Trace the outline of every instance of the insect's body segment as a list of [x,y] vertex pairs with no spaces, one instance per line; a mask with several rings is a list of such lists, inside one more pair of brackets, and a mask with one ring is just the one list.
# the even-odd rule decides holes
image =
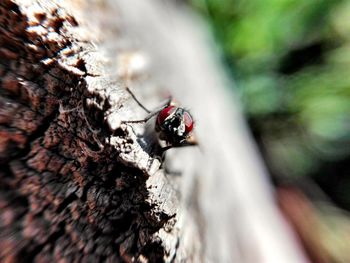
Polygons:
[[182,108],[174,106],[168,106],[159,112],[156,122],[156,126],[155,128],[158,133],[159,131],[159,138],[166,141],[174,147],[183,146],[186,142],[189,135],[193,128],[193,121],[191,116],[188,111]]
[[157,115],[155,126],[155,130],[158,134],[158,138],[166,143],[166,145],[163,149],[163,151],[173,147],[180,147],[184,146],[197,145],[197,143],[194,138],[192,132],[194,124],[193,118],[189,112],[183,108],[175,106],[175,104],[171,98],[159,109],[155,111],[150,111],[146,108],[139,102],[131,91],[127,87],[127,90],[139,105],[149,114],[146,118],[142,120],[138,120],[124,121],[124,123],[145,123],[153,117]]

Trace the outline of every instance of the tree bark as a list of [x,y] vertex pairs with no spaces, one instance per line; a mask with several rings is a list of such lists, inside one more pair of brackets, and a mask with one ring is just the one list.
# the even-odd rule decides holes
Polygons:
[[[142,3],[135,1],[77,1],[3,0],[0,4],[0,165],[0,261],[7,262],[101,262],[304,262],[303,256],[277,210],[264,178],[265,174],[248,136],[239,111],[228,99],[224,80],[214,59],[208,56],[203,35],[198,34],[198,25],[190,19],[186,9],[177,10],[171,3]],[[126,84],[149,106],[156,107],[166,96],[164,87],[192,109],[197,119],[196,128],[200,146],[170,150],[164,160],[155,138],[153,121],[143,125],[122,123],[123,120],[142,119],[146,115],[126,90]],[[269,224],[273,224],[275,231],[269,230]]]

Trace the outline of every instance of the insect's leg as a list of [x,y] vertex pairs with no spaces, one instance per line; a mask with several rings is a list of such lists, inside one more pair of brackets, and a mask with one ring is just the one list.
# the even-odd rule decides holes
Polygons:
[[172,145],[168,145],[168,146],[163,147],[160,149],[162,153],[163,153],[169,149],[173,148],[173,146]]
[[173,97],[171,96],[169,96],[169,97],[165,102],[163,105],[163,108],[170,106],[173,101]]
[[128,123],[145,123],[150,119],[157,114],[158,114],[158,111],[154,111],[156,112],[150,112],[150,114],[144,119],[138,120],[134,120],[122,121],[121,123],[127,124]]
[[146,111],[147,113],[151,113],[151,111],[146,108],[136,97],[131,90],[130,90],[127,86],[126,89],[128,92],[140,107]]
[[171,105],[173,101],[173,97],[170,96],[167,100],[162,103],[160,107],[158,107],[156,111],[159,112],[165,108]]

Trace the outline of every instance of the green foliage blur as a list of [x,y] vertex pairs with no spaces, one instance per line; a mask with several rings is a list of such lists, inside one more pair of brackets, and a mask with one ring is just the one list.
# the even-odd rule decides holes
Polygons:
[[[327,167],[350,160],[350,1],[331,0],[191,0],[191,4],[208,20],[213,32],[223,51],[225,61],[236,82],[235,87],[241,96],[250,125],[273,175],[290,180],[321,175],[325,177],[332,177]],[[350,209],[350,192],[343,201]],[[349,165],[344,168],[341,172],[350,175]]]

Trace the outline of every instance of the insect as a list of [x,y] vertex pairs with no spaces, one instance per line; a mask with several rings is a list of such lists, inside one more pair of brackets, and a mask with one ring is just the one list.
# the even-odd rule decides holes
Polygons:
[[123,121],[123,123],[145,123],[149,121],[152,117],[156,116],[155,129],[158,135],[158,139],[165,142],[166,146],[162,148],[163,152],[173,147],[177,147],[197,145],[198,144],[193,135],[194,121],[189,111],[181,107],[176,106],[176,105],[172,98],[169,98],[166,103],[157,109],[153,111],[148,110],[136,97],[128,87],[126,89],[139,106],[147,112],[148,116],[144,119],[138,120]]

